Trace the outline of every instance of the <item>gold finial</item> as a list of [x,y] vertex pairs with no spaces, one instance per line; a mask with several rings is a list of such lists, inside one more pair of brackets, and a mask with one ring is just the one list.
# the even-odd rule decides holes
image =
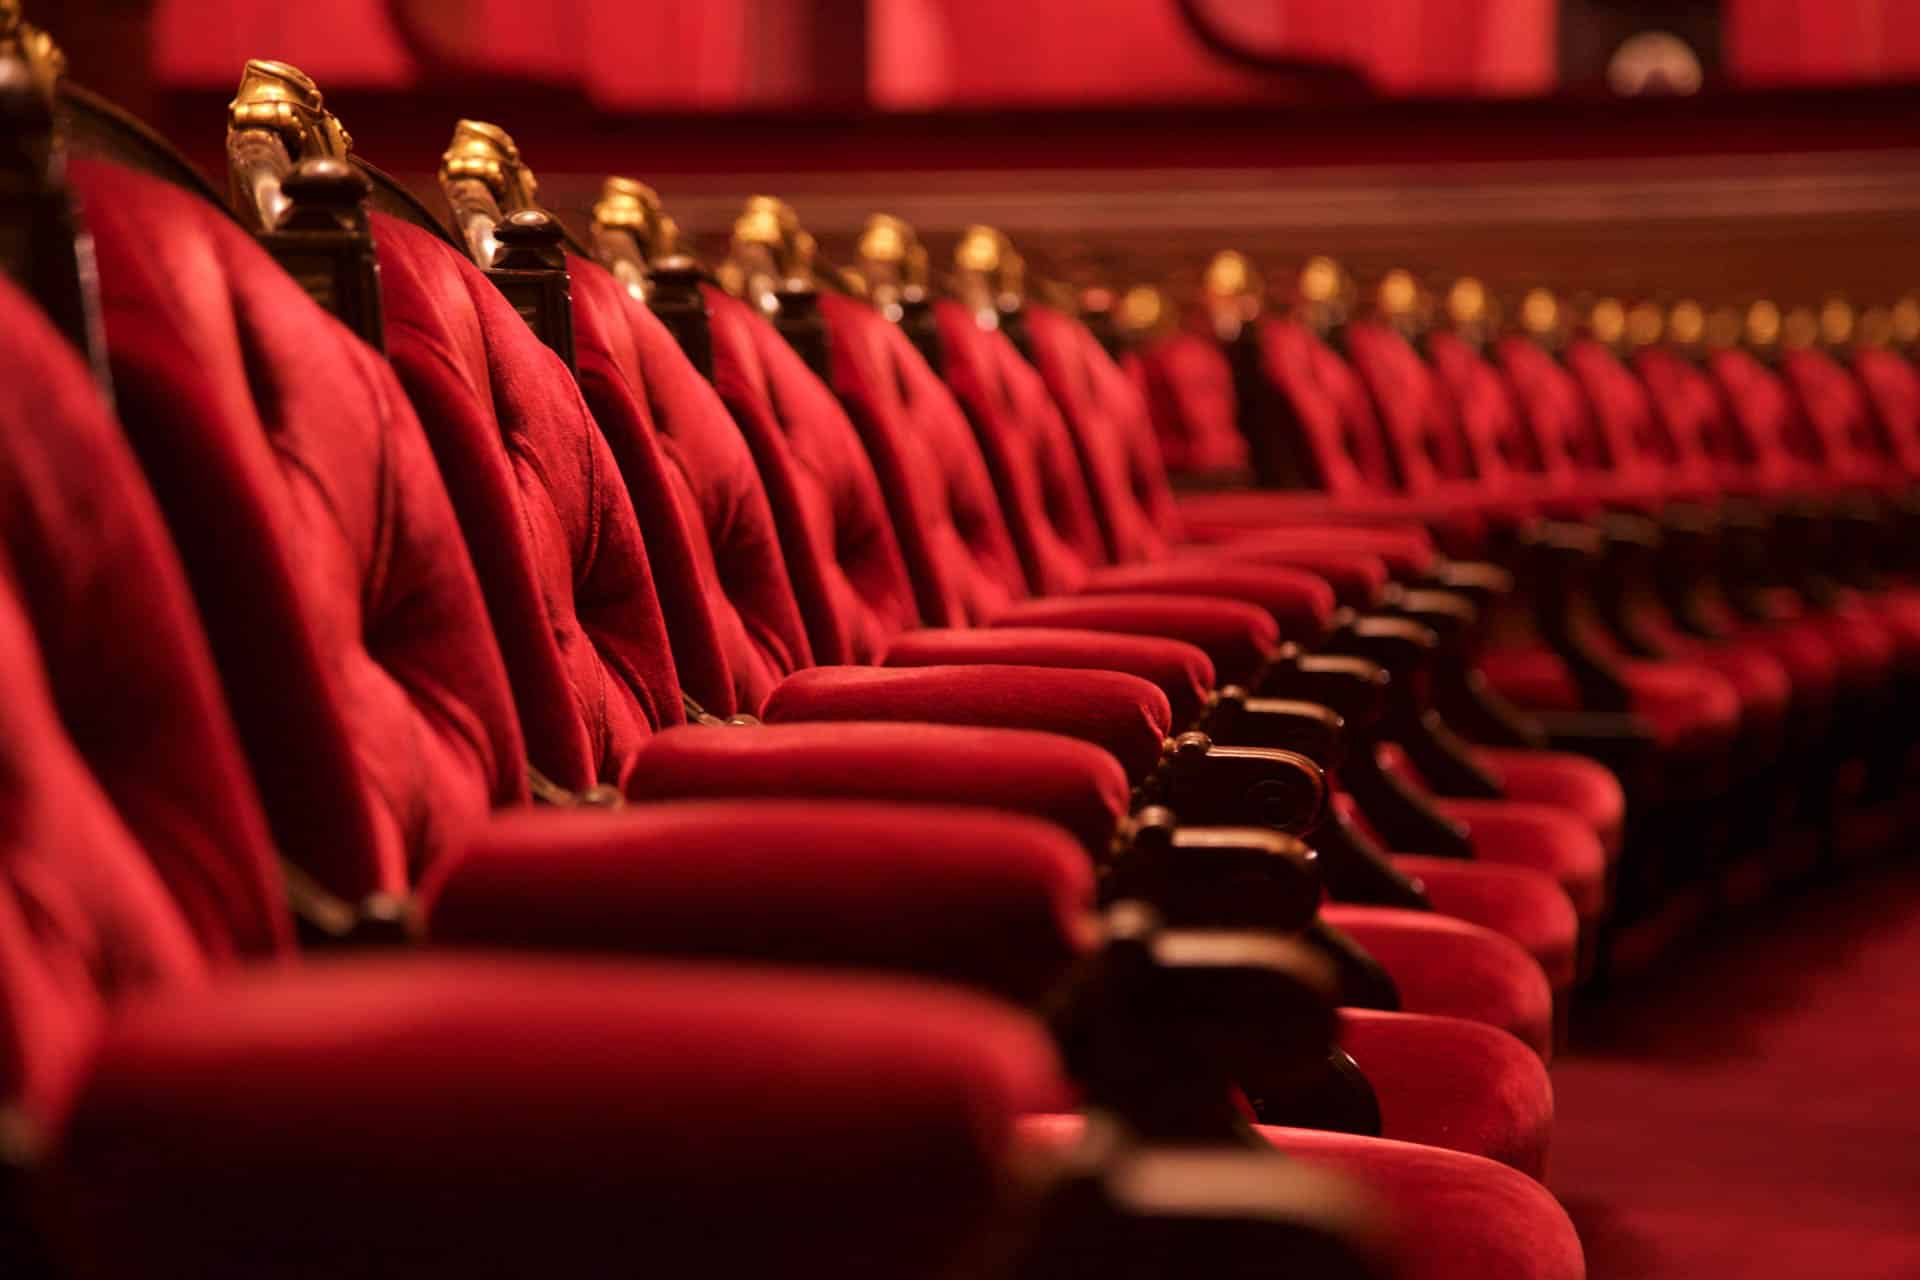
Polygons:
[[1120,297],[1112,310],[1115,326],[1121,333],[1130,337],[1142,338],[1161,331],[1171,310],[1162,291],[1153,285],[1141,284],[1127,289]]
[[924,299],[929,279],[928,256],[913,227],[904,220],[884,213],[875,213],[869,217],[857,243],[856,252],[862,265],[861,278],[864,294],[893,319],[899,319],[904,313],[902,300],[918,302]]
[[741,214],[736,219],[732,232],[735,243],[758,245],[778,254],[786,249],[789,235],[788,224],[792,214],[783,202],[774,197],[756,195],[749,198]]
[[1419,298],[1419,288],[1412,274],[1404,269],[1395,268],[1387,272],[1382,278],[1376,290],[1377,303],[1381,311],[1391,317],[1403,317],[1411,315],[1417,309]]
[[1338,300],[1346,289],[1346,273],[1334,259],[1324,256],[1314,256],[1305,263],[1299,276],[1298,285],[1301,298],[1308,303],[1330,303]]
[[954,263],[959,270],[989,276],[997,275],[1001,268],[1003,254],[1007,246],[1003,235],[993,227],[977,224],[967,227],[955,248]]
[[66,70],[65,56],[48,33],[24,21],[18,0],[0,0],[0,53],[11,52],[25,64],[36,93],[45,103],[52,104],[58,85]]
[[1899,299],[1891,308],[1891,335],[1894,342],[1902,346],[1910,346],[1920,339],[1920,297],[1910,294]]
[[1761,299],[1750,304],[1746,311],[1743,324],[1743,337],[1749,345],[1762,348],[1772,346],[1780,340],[1782,325],[1782,314],[1778,305],[1767,299]]
[[289,63],[253,58],[244,65],[240,83],[228,107],[230,132],[259,128],[281,135],[292,157],[346,159],[352,148],[351,136],[325,107],[322,95],[313,79]]
[[1856,329],[1856,318],[1853,308],[1845,299],[1835,297],[1827,299],[1822,305],[1818,314],[1818,328],[1819,340],[1826,345],[1836,347],[1846,346],[1853,341]]
[[487,122],[462,118],[456,125],[453,138],[441,161],[440,178],[443,183],[460,180],[476,180],[486,186],[500,204],[503,214],[538,208],[538,184],[533,172],[523,164],[517,147],[506,130]]
[[1625,318],[1625,339],[1628,346],[1637,349],[1655,344],[1661,339],[1665,325],[1665,319],[1659,306],[1651,301],[1640,301],[1627,310]]
[[1667,317],[1667,331],[1674,342],[1684,346],[1690,346],[1701,341],[1705,337],[1707,316],[1701,305],[1696,300],[1684,299],[1672,305]]
[[875,213],[869,217],[858,242],[857,251],[859,257],[864,261],[890,264],[896,267],[904,266],[909,256],[911,246],[917,243],[917,236],[912,227],[902,219],[883,213]]
[[1449,288],[1445,304],[1447,313],[1453,323],[1463,327],[1478,324],[1486,318],[1488,299],[1484,285],[1476,277],[1464,276],[1457,278]]
[[1798,305],[1786,310],[1781,321],[1780,340],[1783,345],[1791,349],[1802,349],[1810,347],[1819,339],[1819,322],[1812,307]]
[[597,227],[628,232],[633,235],[645,258],[650,260],[675,253],[678,248],[678,224],[665,213],[657,193],[650,187],[633,179],[610,175],[604,180],[600,196],[592,208],[592,218]]
[[1619,300],[1611,297],[1603,297],[1592,304],[1588,316],[1588,327],[1593,337],[1603,344],[1610,346],[1619,344],[1626,334],[1627,326],[1627,310]]
[[1537,286],[1525,294],[1520,305],[1519,318],[1522,329],[1533,337],[1540,338],[1552,335],[1557,329],[1559,321],[1559,303],[1551,291]]
[[1202,279],[1202,290],[1210,296],[1221,299],[1235,298],[1256,292],[1257,273],[1246,256],[1238,251],[1227,250],[1215,254],[1206,266]]

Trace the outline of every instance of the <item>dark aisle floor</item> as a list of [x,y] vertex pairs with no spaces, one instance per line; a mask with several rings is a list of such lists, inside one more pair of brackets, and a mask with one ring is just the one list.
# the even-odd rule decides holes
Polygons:
[[1554,1065],[1557,1118],[1551,1183],[1581,1231],[1593,1280],[1736,1277],[1754,1280],[1920,1277],[1920,853],[1902,865],[1864,870],[1799,900],[1750,912],[1737,932],[1726,929],[1691,954],[1674,956],[1663,980],[1642,983],[1580,1013],[1574,1048]]

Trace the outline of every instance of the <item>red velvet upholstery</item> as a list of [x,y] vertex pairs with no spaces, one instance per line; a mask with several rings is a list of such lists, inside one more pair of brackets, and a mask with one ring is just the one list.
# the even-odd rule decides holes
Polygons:
[[1262,1127],[1261,1132],[1282,1152],[1309,1165],[1353,1176],[1390,1208],[1406,1242],[1399,1273],[1411,1280],[1440,1280],[1583,1280],[1586,1272],[1580,1241],[1563,1209],[1540,1184],[1517,1171],[1475,1157],[1433,1147],[1290,1128]]
[[426,427],[475,564],[518,702],[532,764],[560,785],[578,790],[596,783],[623,785],[634,753],[650,732],[685,720],[668,637],[633,506],[615,462],[565,365],[541,343],[491,282],[446,243],[427,232],[385,216],[374,222],[388,327],[388,357]]
[[195,196],[126,170],[77,159],[71,176],[87,208],[100,268],[102,304],[122,421],[179,546],[280,852],[343,898],[404,890],[410,875],[455,847],[492,806],[525,798],[524,759],[511,696],[469,563],[423,435],[388,367],[329,318],[236,225]]
[[[8,655],[0,669],[33,672],[41,661],[61,725],[190,925],[199,950],[218,965],[241,955],[280,953],[290,944],[266,821],[253,797],[180,567],[151,494],[86,368],[36,308],[9,284],[0,281],[0,326],[10,337],[0,348],[0,568],[44,657],[15,648],[27,641],[10,622]],[[21,777],[9,789],[28,812],[58,797]],[[0,736],[15,745],[29,740],[25,726]],[[37,714],[23,691],[19,715]],[[22,873],[11,881],[29,885],[40,877]],[[76,853],[93,847],[74,837]]]
[[926,629],[906,634],[890,644],[883,661],[887,667],[1006,664],[1055,668],[1102,668],[1139,674],[1168,696],[1171,727],[1176,730],[1195,723],[1215,682],[1215,667],[1206,652],[1192,645],[1154,635],[1123,635],[1058,628],[1002,628],[986,629]]
[[[1379,1202],[1396,1223],[1402,1244],[1394,1273],[1408,1280],[1584,1280],[1586,1272],[1579,1239],[1564,1210],[1538,1181],[1517,1170],[1480,1157],[1414,1143],[1276,1126],[1260,1126],[1258,1131],[1282,1153],[1317,1168],[1345,1174]],[[1074,1115],[1046,1114],[1027,1117],[1018,1128],[1021,1142],[1042,1150],[1058,1150],[1074,1142],[1084,1126]]]
[[1516,942],[1477,925],[1438,914],[1350,904],[1326,904],[1321,918],[1352,936],[1391,973],[1399,989],[1404,1011],[1468,1019],[1512,1033],[1546,1060],[1552,1053],[1553,995],[1546,974]]
[[[1706,666],[1688,663],[1644,663],[1628,661],[1620,669],[1632,696],[1633,710],[1649,722],[1662,750],[1709,754],[1725,750],[1737,730],[1741,708],[1738,694],[1729,682]],[[1481,666],[1493,687],[1522,705],[1552,710],[1578,709],[1579,694],[1560,658],[1544,648],[1494,649],[1484,655]]]
[[886,497],[915,587],[922,618],[936,626],[980,624],[1026,593],[1027,583],[984,461],[958,405],[903,332],[872,306],[851,298],[827,294],[819,303],[832,335],[832,382],[858,429]]
[[637,512],[671,637],[680,684],[711,714],[726,716],[756,708],[783,676],[812,663],[811,649],[767,497],[749,449],[713,389],[688,360],[653,312],[595,263],[570,258],[577,363],[582,391],[616,459]]
[[1477,765],[1493,773],[1510,799],[1559,808],[1579,816],[1598,836],[1610,860],[1618,858],[1622,847],[1626,812],[1625,792],[1616,776],[1602,764],[1568,753],[1484,747],[1473,747],[1472,755]]
[[285,1271],[290,1258],[307,1274],[476,1276],[626,1271],[641,1240],[648,1267],[731,1274],[791,1267],[795,1258],[832,1258],[840,1275],[928,1275],[992,1209],[1016,1109],[1057,1093],[1055,1063],[1039,1026],[999,1005],[926,987],[725,968],[465,957],[349,961],[146,1001],[113,1026],[45,1176],[64,1253],[91,1275],[151,1275],[157,1258],[179,1273],[243,1277]]
[[1176,637],[1201,649],[1210,658],[1220,683],[1246,683],[1266,663],[1279,639],[1279,627],[1270,613],[1254,605],[1218,597],[1130,593],[1079,597],[1043,597],[1017,603],[994,621],[997,627],[1083,630],[1155,637]]
[[1250,465],[1247,444],[1237,425],[1237,404],[1230,367],[1218,344],[1197,334],[1181,333],[1154,342],[1131,366],[1140,382],[1165,465],[1171,473],[1241,471]]
[[1504,1031],[1467,1020],[1344,1008],[1340,1016],[1340,1046],[1355,1059],[1373,1087],[1382,1112],[1382,1137],[1484,1156],[1544,1181],[1553,1123],[1553,1093],[1546,1066],[1534,1052]]
[[634,799],[819,798],[841,797],[940,804],[969,804],[1014,811],[1048,819],[1072,832],[1091,853],[1104,853],[1129,806],[1130,790],[1125,771],[1111,755],[1090,744],[1045,733],[927,724],[835,723],[774,726],[733,731],[688,727],[657,735],[642,753],[629,793]]
[[833,396],[778,333],[742,303],[716,290],[707,290],[716,387],[746,440],[767,490],[816,661],[829,664],[876,661],[890,639],[918,622],[914,591],[879,486],[859,439]]
[[1920,373],[1909,358],[1884,348],[1862,347],[1853,355],[1853,370],[1864,391],[1871,412],[1870,425],[1883,456],[1893,461],[1906,476],[1920,475]]
[[1580,918],[1564,888],[1551,874],[1528,867],[1480,858],[1469,860],[1395,853],[1391,858],[1396,869],[1422,883],[1434,911],[1480,926],[1520,944],[1541,968],[1557,997],[1571,992],[1578,975]]
[[1025,1004],[1041,1000],[1094,940],[1092,865],[1083,850],[1062,830],[1037,820],[975,809],[840,803],[810,800],[656,804],[632,815],[523,813],[489,823],[464,858],[420,892],[426,930],[435,943],[618,954],[642,948],[651,956],[715,957],[920,974],[995,992]]
[[1097,745],[1120,761],[1132,781],[1139,782],[1158,762],[1171,725],[1168,699],[1153,683],[1115,671],[1024,666],[940,666],[903,668],[821,667],[802,672],[783,682],[760,710],[768,724],[827,721],[909,721],[1049,731]]
[[1479,860],[1528,868],[1550,875],[1566,893],[1583,922],[1596,921],[1607,908],[1607,854],[1593,828],[1574,814],[1556,807],[1510,800],[1469,800],[1440,797],[1436,804],[1441,813],[1468,828]]
[[[14,1116],[23,1140],[52,1130],[89,1065],[112,1004],[157,987],[199,988],[208,980],[207,960],[161,877],[128,836],[61,728],[54,698],[15,594],[11,563],[0,562],[0,668],[7,688],[0,700],[0,765],[10,780],[4,799],[4,895],[0,895],[0,1104]],[[10,290],[0,297],[0,305],[18,314],[18,295]]]

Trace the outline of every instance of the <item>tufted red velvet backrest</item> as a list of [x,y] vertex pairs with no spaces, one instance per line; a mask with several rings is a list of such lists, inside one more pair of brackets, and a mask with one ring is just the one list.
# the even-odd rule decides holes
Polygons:
[[1375,320],[1349,323],[1346,330],[1347,360],[1370,391],[1388,447],[1392,450],[1397,471],[1408,493],[1429,492],[1444,481],[1469,478],[1470,469],[1452,401],[1439,386],[1437,376],[1405,337]]
[[1818,449],[1818,463],[1833,483],[1860,485],[1904,485],[1904,477],[1889,470],[1887,448],[1864,388],[1852,372],[1823,350],[1801,349],[1788,352],[1781,360],[1780,372]]
[[913,583],[922,620],[945,627],[984,623],[1029,592],[1027,583],[986,464],[972,430],[950,392],[904,333],[873,307],[852,298],[826,294],[819,302],[830,333],[832,383],[857,428],[885,495]]
[[1908,476],[1920,475],[1920,372],[1909,359],[1891,350],[1870,347],[1857,350],[1853,358],[1853,369],[1867,398],[1883,455],[1895,461]]
[[1658,426],[1647,387],[1609,347],[1588,336],[1570,341],[1564,355],[1566,368],[1576,381],[1601,434],[1606,439],[1617,470],[1641,475],[1674,475],[1684,462],[1673,440]]
[[706,290],[714,358],[714,384],[745,439],[766,489],[815,660],[824,664],[877,662],[891,638],[919,623],[914,591],[873,467],[850,420],[833,394],[771,325],[725,292]]
[[1029,303],[1024,312],[1033,363],[1070,431],[1104,536],[1108,561],[1122,565],[1163,558],[1180,534],[1179,521],[1146,406],[1138,388],[1081,322],[1053,308]]
[[1462,448],[1475,477],[1494,485],[1521,471],[1539,472],[1542,466],[1536,442],[1524,427],[1511,389],[1491,362],[1475,347],[1451,331],[1435,329],[1426,336],[1426,352],[1439,386],[1451,402]]
[[1229,360],[1217,341],[1199,334],[1180,333],[1152,342],[1129,357],[1129,372],[1134,374],[1145,396],[1151,421],[1166,468],[1172,473],[1242,471],[1251,465],[1247,443],[1238,426],[1238,404]]
[[347,899],[404,888],[413,874],[455,845],[491,807],[525,798],[524,758],[516,717],[467,556],[420,428],[388,366],[309,299],[298,285],[215,206],[163,182],[98,161],[76,160],[71,171],[95,239],[105,325],[122,422],[178,546],[281,853]]
[[1040,376],[1002,332],[983,330],[965,305],[947,299],[935,304],[945,380],[973,427],[1029,581],[1040,595],[1070,594],[1082,587],[1092,568],[1106,561],[1104,537],[1070,431]]
[[1655,423],[1684,468],[1735,492],[1749,486],[1750,474],[1742,452],[1742,442],[1730,422],[1724,397],[1714,379],[1697,363],[1671,348],[1656,346],[1641,349],[1634,356],[1633,367],[1647,389]]
[[1739,461],[1752,470],[1754,480],[1764,488],[1792,487],[1807,481],[1819,458],[1819,442],[1779,373],[1745,350],[1727,349],[1712,352],[1707,365],[1724,398],[1727,426]]
[[0,557],[0,772],[9,784],[0,789],[0,1115],[7,1117],[9,1145],[24,1144],[58,1128],[60,1115],[83,1077],[112,1001],[142,990],[199,984],[206,980],[207,964],[183,915],[65,734],[30,628],[14,592],[10,557]]
[[1512,390],[1522,428],[1532,437],[1543,475],[1556,479],[1613,469],[1618,463],[1575,378],[1552,353],[1530,338],[1515,334],[1504,337],[1495,344],[1497,364]]
[[167,886],[204,952],[216,962],[283,951],[289,942],[275,853],[224,702],[177,554],[124,437],[81,362],[27,299],[0,281],[0,422],[0,552],[12,565],[11,582],[34,638],[64,733],[110,798],[123,823]]
[[1381,428],[1362,383],[1343,359],[1304,325],[1291,319],[1268,318],[1259,323],[1263,370],[1286,401],[1327,492],[1344,496],[1391,491],[1396,487]]
[[577,361],[582,391],[616,459],[641,527],[672,644],[680,684],[706,711],[722,716],[754,712],[783,677],[812,664],[811,650],[766,493],[747,445],[715,391],[653,312],[599,265],[575,258],[571,263]]
[[568,369],[536,336],[494,286],[455,249],[426,230],[375,214],[374,233],[380,261],[390,361],[420,417],[469,547],[512,684],[533,767],[564,787],[579,790],[599,782],[623,787],[635,755],[654,730],[684,722],[685,713],[665,625],[636,516],[619,470]]
[[285,950],[290,939],[267,832],[224,710],[179,564],[127,447],[82,362],[23,294],[0,282],[0,492],[0,777],[0,1056],[0,1110],[27,1125],[9,1136],[26,1139],[51,1129],[86,1064],[108,1003],[137,990],[204,982],[209,966]]

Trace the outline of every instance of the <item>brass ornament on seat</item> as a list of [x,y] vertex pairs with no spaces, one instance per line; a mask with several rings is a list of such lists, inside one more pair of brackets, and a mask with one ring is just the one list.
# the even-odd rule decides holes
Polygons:
[[680,249],[678,223],[665,213],[657,193],[650,187],[629,177],[609,176],[603,182],[601,193],[592,208],[592,236],[594,255],[638,300],[651,302],[659,272],[679,270],[697,273],[697,264]]
[[999,328],[1006,317],[1017,315],[1025,303],[1026,281],[1025,262],[1004,233],[991,226],[976,223],[966,228],[954,250],[953,293],[972,310],[978,323],[985,329]]
[[1616,298],[1604,297],[1595,301],[1588,310],[1587,329],[1594,339],[1609,347],[1619,347],[1627,337],[1628,315],[1626,307]]
[[911,225],[902,219],[883,213],[875,213],[869,217],[856,244],[856,252],[867,299],[896,324],[904,318],[907,308],[924,303],[927,299],[930,277],[928,254]]
[[1746,310],[1742,321],[1741,337],[1749,347],[1762,350],[1773,348],[1781,340],[1783,318],[1781,310],[1777,304],[1767,299],[1759,299],[1750,304]]
[[1666,325],[1665,317],[1660,307],[1655,303],[1643,300],[1630,307],[1626,313],[1624,337],[1626,346],[1630,349],[1644,348],[1659,343],[1664,333]]
[[1539,341],[1553,341],[1559,336],[1561,325],[1561,306],[1554,294],[1544,287],[1533,287],[1523,295],[1517,314],[1520,329],[1529,336]]
[[66,71],[66,58],[49,34],[24,20],[18,0],[0,0],[0,58],[17,59],[24,68],[38,98],[49,106],[53,102],[58,86]]
[[1706,336],[1707,316],[1700,303],[1691,299],[1682,299],[1674,304],[1666,315],[1666,332],[1673,342],[1684,347],[1690,347],[1702,342]]
[[1854,341],[1857,328],[1857,319],[1853,307],[1843,298],[1831,297],[1822,304],[1817,317],[1819,341],[1830,348],[1844,348]]

